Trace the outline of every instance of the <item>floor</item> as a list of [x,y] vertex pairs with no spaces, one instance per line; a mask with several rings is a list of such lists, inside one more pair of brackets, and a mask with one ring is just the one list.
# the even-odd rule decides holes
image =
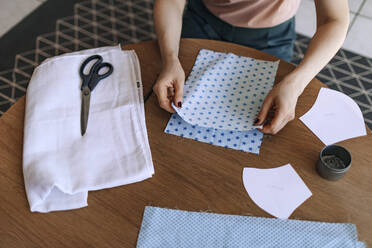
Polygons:
[[[4,112],[18,99],[24,95],[33,69],[46,58],[63,53],[83,49],[120,43],[132,43],[156,38],[153,28],[152,15],[152,0],[76,0],[74,7],[71,11],[71,15],[57,20],[55,31],[37,36],[35,43],[35,49],[15,55],[14,67],[4,71],[0,71],[0,115]],[[341,91],[353,98],[359,105],[364,115],[366,123],[372,130],[372,61],[371,57],[372,53],[372,46],[367,44],[372,38],[368,39],[372,32],[365,32],[368,27],[372,27],[372,10],[372,0],[350,0],[351,22],[349,33],[343,49],[341,49],[329,64],[316,76],[331,88]],[[301,6],[296,19],[298,36],[296,40],[293,63],[298,64],[306,50],[309,38],[315,30],[315,15],[314,4],[312,0],[302,0]],[[18,9],[19,17],[21,12],[25,15],[43,1],[35,0],[23,0],[28,3],[33,1],[34,5],[20,4],[20,0],[0,0],[0,16],[8,12],[2,13],[6,8]],[[14,18],[12,23],[16,23],[18,19]],[[346,48],[351,43],[353,48]],[[18,7],[13,4],[18,3]]]
[[30,13],[46,0],[0,0],[0,37],[4,34],[20,21],[27,15]]
[[[367,32],[367,30],[372,31],[372,0],[349,0],[350,18],[350,24],[348,34],[343,46],[343,48],[361,55],[371,58],[372,56],[372,47],[371,43],[372,37],[372,32]],[[310,37],[315,33],[316,27],[316,17],[314,0],[302,0],[299,10],[296,17],[296,31],[301,34]]]

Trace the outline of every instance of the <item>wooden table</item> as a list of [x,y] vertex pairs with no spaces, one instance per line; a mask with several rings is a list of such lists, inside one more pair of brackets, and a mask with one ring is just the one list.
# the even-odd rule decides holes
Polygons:
[[[271,217],[254,204],[244,189],[242,181],[242,171],[244,167],[271,168],[290,163],[312,191],[313,196],[309,199],[294,212],[290,219],[309,220],[331,222],[347,222],[356,224],[360,240],[366,241],[372,246],[372,139],[370,130],[366,136],[339,143],[351,151],[353,158],[353,165],[344,178],[334,183],[319,177],[314,167],[323,145],[298,119],[294,120],[275,136],[265,138],[259,156],[203,143],[163,133],[170,116],[158,106],[154,93],[145,104],[147,128],[155,167],[155,176],[143,182],[89,193],[88,202],[89,206],[83,209],[43,214],[30,212],[25,192],[22,171],[22,149],[24,110],[24,99],[19,100],[0,120],[0,247],[135,247],[144,209],[148,205],[195,211],[203,211],[230,214]],[[205,48],[268,60],[276,60],[272,56],[246,47],[223,42],[192,39],[186,39],[181,41],[180,60],[188,76],[199,49]],[[161,65],[158,47],[155,41],[124,46],[125,49],[134,49],[140,60],[145,94],[149,91]],[[296,111],[296,117],[303,115],[313,104],[320,88],[325,86],[314,78],[299,99]],[[293,69],[292,65],[281,61],[277,76],[276,82]]]

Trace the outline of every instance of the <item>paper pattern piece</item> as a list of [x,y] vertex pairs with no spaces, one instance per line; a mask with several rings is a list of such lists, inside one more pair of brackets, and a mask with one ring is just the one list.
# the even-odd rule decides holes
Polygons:
[[276,71],[280,62],[264,61],[235,55],[231,53],[223,53],[202,49],[197,56],[195,64],[184,86],[183,107],[179,109],[174,107],[178,114],[188,123],[202,127],[240,131],[249,131],[255,128],[253,124],[260,110],[260,108],[266,96],[272,88],[275,80]]
[[179,136],[214,145],[243,151],[258,154],[261,146],[263,135],[261,132],[256,129],[249,131],[242,132],[238,131],[230,131],[211,128],[200,127],[195,125],[192,125],[183,120],[176,112],[171,117],[164,132],[171,134]]
[[329,145],[348,139],[366,135],[366,129],[363,116],[361,111],[357,104],[348,96],[338,91],[326,88],[321,88],[315,103],[309,111],[301,117],[299,119],[322,141],[325,145]]
[[294,220],[283,220],[279,219],[221,214],[176,210],[146,206],[141,227],[137,243],[137,248],[171,248],[175,247],[180,248],[198,247],[209,248],[235,248],[258,247],[262,248],[273,247],[297,248],[301,247],[312,248],[365,248],[366,244],[359,241],[355,224],[337,223],[330,223],[310,221]]
[[[145,122],[144,105],[139,61],[134,51],[122,51],[120,46],[86,50],[47,59],[35,69],[27,90],[25,114],[23,158],[23,172],[26,191],[31,211],[45,212],[74,209],[87,206],[88,191],[114,187],[141,181],[151,177],[154,171]],[[89,124],[86,135],[80,136],[81,84],[81,79],[79,75],[79,69],[83,61],[92,54],[98,54],[102,56],[104,61],[112,64],[114,68],[113,74],[102,80],[93,91],[90,104]]]
[[313,194],[311,192],[307,187],[299,176],[290,164],[288,164],[277,168],[269,169],[243,168],[243,180],[244,186],[250,197],[261,209],[274,216],[281,219],[287,219],[293,212],[299,206]]

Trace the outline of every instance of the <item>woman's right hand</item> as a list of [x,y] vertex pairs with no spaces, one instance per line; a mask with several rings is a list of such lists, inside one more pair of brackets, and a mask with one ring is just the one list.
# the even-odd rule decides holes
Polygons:
[[153,88],[154,91],[157,96],[158,101],[160,106],[164,109],[169,112],[174,113],[175,111],[171,105],[172,101],[178,108],[182,108],[183,94],[183,90],[185,78],[185,74],[183,69],[178,58],[176,57],[168,60],[164,63],[162,71],[159,76],[156,83]]

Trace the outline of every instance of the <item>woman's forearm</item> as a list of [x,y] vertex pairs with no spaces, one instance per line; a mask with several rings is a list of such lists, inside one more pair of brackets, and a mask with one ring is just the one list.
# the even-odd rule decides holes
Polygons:
[[346,36],[349,22],[349,14],[347,6],[343,8],[342,7],[343,0],[335,4],[341,4],[341,8],[337,9],[342,12],[342,16],[338,18],[330,18],[325,15],[318,17],[318,23],[317,30],[310,43],[303,59],[294,71],[287,76],[297,85],[298,95],[300,95],[309,82],[322,70],[337,52],[342,45]]
[[304,89],[307,85],[327,64],[337,52],[342,45],[345,38],[347,28],[340,24],[331,22],[323,25],[319,27],[316,33],[312,39],[308,47],[305,55],[302,61],[297,67],[289,76],[294,78],[295,82],[297,80],[299,93],[300,95]]
[[162,59],[163,64],[174,59],[178,57],[179,46],[182,24],[182,16],[185,5],[185,0],[156,0],[154,6],[154,17],[155,29],[157,36]]

